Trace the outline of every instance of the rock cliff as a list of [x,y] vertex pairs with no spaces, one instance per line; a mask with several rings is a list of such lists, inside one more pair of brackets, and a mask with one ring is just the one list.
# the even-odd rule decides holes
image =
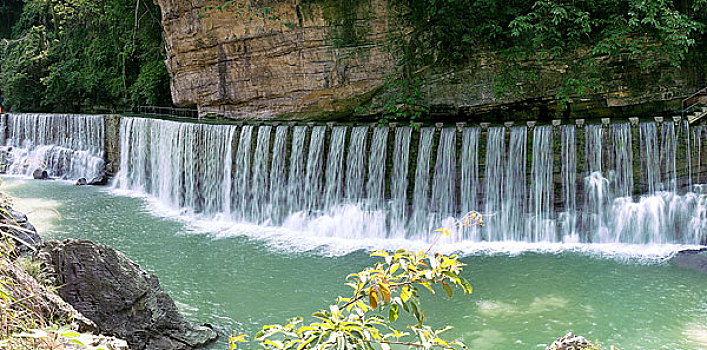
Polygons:
[[[396,0],[258,0],[255,5],[273,7],[278,19],[254,15],[254,11],[235,7],[206,10],[210,7],[241,2],[194,0],[155,0],[161,8],[168,56],[166,63],[172,77],[172,94],[175,105],[198,108],[202,115],[212,113],[238,119],[248,119],[333,117],[349,114],[358,106],[376,99],[385,78],[393,73],[402,56],[401,45],[411,30],[403,19],[406,9]],[[449,115],[470,115],[513,104],[522,109],[530,109],[532,114],[543,113],[555,118],[563,112],[556,110],[540,112],[532,106],[547,105],[554,95],[566,66],[562,62],[542,68],[540,78],[536,84],[521,87],[516,94],[500,100],[494,93],[494,84],[501,70],[501,60],[492,53],[480,52],[466,64],[454,67],[429,67],[424,72],[426,82],[422,90],[424,102],[436,111]],[[628,66],[619,59],[605,62],[608,72],[601,93],[576,103],[573,111],[591,110],[600,117],[602,108],[635,106],[651,102],[650,113],[674,108],[677,97],[689,94],[705,83],[704,68],[688,67],[678,70],[668,66],[647,70]],[[629,113],[638,114],[636,108]]]
[[162,12],[168,56],[167,65],[172,75],[172,96],[177,105],[199,107],[201,112],[212,112],[235,117],[264,117],[285,114],[308,114],[351,109],[351,100],[365,95],[380,85],[393,66],[394,58],[389,45],[388,3],[384,0],[359,1],[341,0],[327,2],[326,6],[314,1],[279,1],[265,4],[274,8],[279,20],[257,17],[250,19],[253,14],[247,10],[240,14],[235,9],[204,11],[205,6],[218,4],[218,1],[191,0],[157,0]]

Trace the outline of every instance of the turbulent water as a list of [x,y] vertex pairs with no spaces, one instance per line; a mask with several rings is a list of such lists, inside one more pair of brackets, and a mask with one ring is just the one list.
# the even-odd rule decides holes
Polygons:
[[702,244],[707,238],[707,186],[702,186],[705,163],[698,148],[705,136],[702,126],[690,130],[681,122],[574,126],[494,127],[482,131],[478,128],[408,128],[297,126],[210,125],[125,117],[121,122],[121,168],[115,184],[118,189],[137,191],[158,198],[164,206],[205,219],[215,219],[264,225],[275,225],[321,237],[387,239],[429,240],[430,231],[473,209],[485,214],[485,227],[453,230],[456,243],[479,242],[679,244]]
[[[436,324],[450,323],[456,327],[449,334],[476,349],[511,350],[543,347],[568,330],[625,349],[704,349],[707,345],[707,286],[703,274],[664,263],[679,249],[706,243],[707,228],[707,153],[703,152],[707,128],[669,122],[636,124],[439,128],[297,125],[212,125],[137,118],[120,119],[120,170],[111,189],[73,186],[65,183],[5,179],[2,189],[19,198],[35,198],[26,210],[49,236],[91,239],[115,247],[156,274],[182,311],[196,322],[209,322],[223,331],[254,334],[265,324],[281,322],[292,316],[309,314],[346,291],[342,277],[372,262],[362,249],[427,249],[436,237],[430,231],[473,209],[484,214],[484,226],[452,229],[450,237],[442,237],[433,248],[441,253],[463,252],[466,276],[475,287],[472,297],[424,298],[427,315]],[[79,116],[12,115],[3,119],[2,135],[12,155],[11,173],[28,175],[28,159],[39,159],[52,176],[64,178],[87,177],[103,168],[103,117]]]
[[104,159],[104,142],[105,136],[104,118],[100,116],[74,115],[18,114],[3,115],[0,124],[0,136],[5,145],[2,149],[4,156],[5,171],[11,174],[31,175],[37,169],[46,170],[50,177],[65,179],[85,178],[90,180],[103,175],[105,166]]
[[[228,335],[232,331],[254,335],[265,324],[281,323],[291,317],[310,314],[330,304],[336,295],[344,295],[352,290],[344,284],[345,276],[371,264],[375,259],[360,251],[333,257],[315,252],[291,252],[297,241],[268,245],[269,240],[251,239],[247,235],[264,237],[281,229],[276,227],[243,227],[244,235],[219,239],[219,234],[196,234],[187,224],[150,214],[142,199],[115,195],[99,187],[80,187],[60,182],[24,181],[13,178],[4,180],[0,189],[17,198],[16,205],[27,212],[32,222],[41,223],[41,233],[49,237],[90,239],[118,249],[149,271],[159,276],[159,281],[184,313],[195,322],[212,324]],[[451,339],[461,339],[474,350],[515,350],[542,349],[553,340],[569,331],[623,350],[660,349],[704,350],[707,346],[707,279],[703,273],[678,267],[661,261],[654,263],[628,262],[603,258],[599,255],[563,251],[557,254],[523,253],[467,256],[461,259],[466,265],[463,274],[474,287],[473,295],[456,294],[450,300],[441,290],[434,298],[423,290],[422,303],[430,324],[436,326],[450,324],[455,327],[445,335]],[[242,349],[259,349],[253,341],[243,345]],[[411,321],[402,313],[398,328]],[[211,349],[227,349],[224,339]],[[442,237],[441,244],[450,238]]]
[[[705,126],[690,128],[686,122],[644,122],[637,124],[487,127],[422,127],[325,126],[317,125],[214,125],[139,118],[120,118],[120,170],[114,180],[114,188],[152,197],[162,208],[203,223],[218,222],[273,226],[322,240],[377,241],[399,240],[429,242],[434,239],[432,231],[444,225],[452,230],[452,242],[459,247],[480,242],[510,246],[519,242],[542,245],[587,243],[596,244],[661,244],[698,245],[707,243],[707,173],[707,160],[701,147],[707,136]],[[37,168],[48,170],[50,176],[66,179],[92,178],[103,173],[105,128],[103,116],[12,114],[2,118],[2,133],[9,156],[8,173],[29,175]],[[472,209],[484,214],[484,227],[453,227],[454,220]]]

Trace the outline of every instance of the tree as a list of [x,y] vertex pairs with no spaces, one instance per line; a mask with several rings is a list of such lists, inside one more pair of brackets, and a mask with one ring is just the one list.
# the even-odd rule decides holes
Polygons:
[[165,55],[158,7],[149,1],[138,1],[134,3],[118,0],[93,1],[83,0],[27,0],[23,7],[10,39],[0,42],[0,89],[4,92],[7,105],[16,111],[67,111],[71,112],[101,110],[115,111],[142,104],[171,105],[171,97],[169,89],[169,76],[163,62]]

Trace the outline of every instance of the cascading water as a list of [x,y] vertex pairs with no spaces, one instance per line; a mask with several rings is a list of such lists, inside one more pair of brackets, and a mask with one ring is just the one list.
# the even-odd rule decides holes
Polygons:
[[435,222],[440,222],[446,218],[453,217],[457,214],[456,201],[456,130],[451,128],[444,128],[441,132],[436,158],[432,190],[432,196],[430,202],[434,204],[436,215]]
[[370,208],[375,209],[380,208],[385,199],[385,177],[387,141],[389,128],[385,127],[379,127],[374,129],[371,144],[369,167],[367,187],[367,198],[369,202]]
[[[468,127],[463,129],[462,139],[461,162],[460,189],[460,199],[461,213],[464,214],[479,209],[478,195],[479,185],[479,163],[478,154],[480,133],[480,129]],[[468,240],[478,240],[479,227],[475,226],[470,226],[459,230],[459,236],[455,239],[459,241]]]
[[657,126],[656,123],[641,123],[639,131],[640,132],[641,148],[641,167],[643,175],[643,182],[648,187],[644,191],[651,194],[662,189],[661,181],[660,162],[659,143]]
[[429,203],[430,163],[435,128],[421,128],[418,146],[418,154],[414,182],[414,189],[412,203],[413,204],[411,225],[408,229],[408,233],[417,236],[425,237],[434,224],[429,216],[429,211],[428,207]]
[[677,188],[677,166],[676,162],[677,154],[677,141],[675,129],[675,124],[672,122],[664,122],[662,126],[661,145],[661,165],[663,177],[663,181],[666,190],[674,192]]
[[557,240],[555,236],[556,224],[553,217],[554,207],[553,197],[554,193],[553,170],[553,135],[554,131],[552,126],[541,126],[534,129],[532,157],[530,211],[532,216],[528,222],[531,226],[526,229],[532,232],[531,240],[534,242],[553,242]]
[[511,128],[506,167],[506,173],[504,177],[505,182],[503,190],[503,200],[500,213],[502,225],[502,229],[490,238],[497,241],[522,241],[529,240],[525,228],[527,200],[527,127],[516,126]]
[[11,174],[31,175],[37,169],[46,170],[49,176],[64,179],[73,179],[84,178],[90,181],[95,178],[103,177],[105,167],[104,156],[104,147],[105,133],[104,118],[100,116],[72,115],[20,114],[8,114],[3,119],[3,129],[6,135],[5,146],[3,150],[7,156],[5,164],[7,167],[6,171]]
[[401,127],[396,128],[393,154],[393,167],[390,182],[391,191],[390,208],[390,214],[391,220],[389,228],[390,237],[401,238],[405,238],[405,229],[408,218],[408,208],[407,191],[409,183],[408,177],[409,167],[409,153],[412,131],[412,127]]
[[346,181],[346,194],[347,198],[356,201],[363,198],[365,169],[365,162],[368,127],[356,127],[352,129],[350,138],[346,166],[347,164]]
[[345,127],[334,127],[331,134],[330,145],[327,159],[326,174],[325,207],[330,207],[337,204],[343,195],[343,178],[344,170],[343,165],[345,140],[347,128]]
[[611,126],[611,131],[613,138],[613,151],[614,149],[613,159],[614,165],[612,174],[613,194],[616,197],[628,197],[632,195],[634,183],[633,176],[633,156],[632,151],[631,128],[629,123],[615,124]]
[[559,214],[560,220],[560,231],[563,235],[562,240],[568,242],[577,242],[579,238],[576,231],[577,219],[577,203],[576,199],[577,187],[577,170],[576,147],[576,129],[574,125],[561,126],[561,177],[562,195],[561,199],[564,204],[563,211]]
[[[115,182],[116,188],[143,192],[183,214],[264,225],[279,225],[315,236],[366,239],[402,238],[429,241],[437,234],[429,232],[472,209],[484,213],[485,226],[452,230],[453,243],[491,241],[617,243],[647,244],[654,243],[699,244],[707,240],[707,185],[707,158],[702,151],[707,129],[674,122],[576,126],[495,127],[433,128],[346,126],[209,125],[136,118],[121,118],[121,164]],[[74,116],[10,115],[5,120],[8,147],[33,151],[45,146],[58,148],[72,157],[89,153],[100,167],[90,162],[51,162],[52,175],[68,178],[102,170],[104,124],[102,117]]]
[[485,160],[485,184],[484,189],[485,201],[485,205],[483,213],[487,216],[484,230],[484,234],[480,239],[494,241],[501,240],[504,229],[503,222],[501,217],[503,188],[505,172],[505,158],[506,154],[505,129],[501,127],[492,127],[488,130]]

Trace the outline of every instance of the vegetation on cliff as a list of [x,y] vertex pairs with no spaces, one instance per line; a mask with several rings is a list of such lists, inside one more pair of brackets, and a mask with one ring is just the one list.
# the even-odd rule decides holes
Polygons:
[[435,65],[459,65],[478,58],[477,53],[494,52],[503,63],[494,83],[495,94],[500,98],[518,93],[540,82],[543,70],[560,71],[563,80],[549,90],[561,105],[566,105],[572,98],[602,92],[614,66],[620,65],[626,73],[641,72],[656,68],[677,73],[682,66],[700,64],[707,56],[707,0],[670,1],[666,0],[635,0],[623,1],[601,0],[575,0],[571,1],[527,0],[500,1],[488,0],[407,0],[411,10],[406,16],[414,30],[408,37],[403,63],[411,67],[401,73],[402,79],[413,80],[416,71]]
[[0,29],[0,94],[4,96],[6,106],[16,111],[48,111],[61,112],[98,111],[115,111],[142,104],[159,105],[170,105],[169,76],[163,63],[165,55],[161,29],[159,8],[150,1],[129,2],[117,0],[96,1],[80,0],[8,0],[0,5],[3,20]]

